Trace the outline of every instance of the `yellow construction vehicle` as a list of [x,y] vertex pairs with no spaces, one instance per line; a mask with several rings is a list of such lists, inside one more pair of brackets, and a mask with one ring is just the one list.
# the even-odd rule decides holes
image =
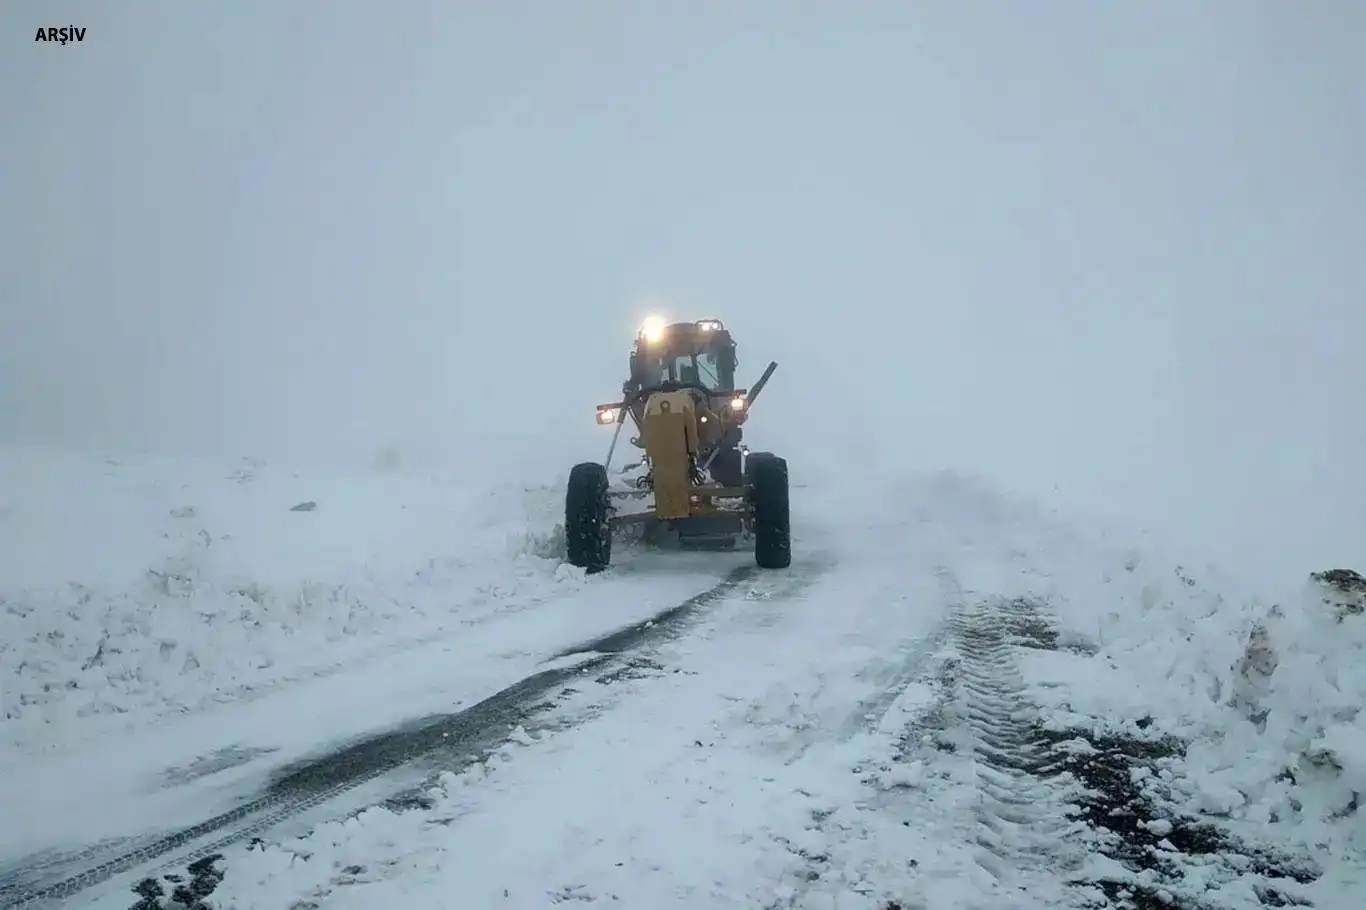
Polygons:
[[[743,427],[758,396],[778,365],[773,361],[749,389],[735,387],[736,345],[728,329],[717,319],[672,323],[653,317],[641,326],[630,359],[630,377],[623,385],[622,400],[597,406],[597,423],[616,427],[605,461],[580,463],[571,470],[565,500],[565,531],[568,562],[593,574],[610,566],[614,532],[626,526],[640,527],[644,541],[658,544],[671,537],[685,548],[733,548],[741,538],[752,537],[757,566],[772,569],[788,568],[791,562],[788,471],[785,459],[766,452],[750,452],[742,443]],[[628,417],[639,432],[629,441],[644,452],[634,468],[641,472],[622,489],[613,489],[608,471],[622,430]]]

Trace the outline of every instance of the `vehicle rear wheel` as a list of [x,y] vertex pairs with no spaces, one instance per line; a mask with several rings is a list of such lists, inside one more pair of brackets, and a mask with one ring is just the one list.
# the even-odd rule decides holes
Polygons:
[[791,561],[788,465],[785,460],[770,453],[751,453],[746,460],[747,493],[753,512],[753,525],[755,540],[755,561],[760,568],[771,569],[789,568]]
[[592,574],[603,571],[610,565],[612,538],[609,516],[608,483],[606,468],[598,463],[580,463],[571,469],[567,486],[565,505],[565,529],[567,562]]

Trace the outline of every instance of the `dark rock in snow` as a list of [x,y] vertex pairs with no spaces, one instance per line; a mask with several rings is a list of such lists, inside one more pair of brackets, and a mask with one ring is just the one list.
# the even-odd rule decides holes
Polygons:
[[1334,569],[1321,572],[1312,573],[1310,578],[1325,589],[1324,603],[1334,608],[1338,622],[1342,622],[1348,615],[1360,615],[1366,612],[1366,578],[1358,572],[1348,569]]
[[1366,593],[1366,578],[1354,570],[1348,569],[1335,569],[1314,573],[1310,576],[1315,580],[1342,593],[1353,594]]

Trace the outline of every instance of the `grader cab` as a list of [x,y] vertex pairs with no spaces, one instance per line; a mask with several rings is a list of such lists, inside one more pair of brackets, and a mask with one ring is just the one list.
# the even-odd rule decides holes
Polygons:
[[[787,461],[767,452],[750,452],[740,443],[751,408],[778,365],[773,361],[751,388],[737,388],[734,380],[737,364],[735,340],[718,319],[673,323],[651,318],[640,329],[630,359],[630,377],[624,382],[622,400],[597,406],[597,423],[616,427],[605,461],[580,463],[571,470],[566,497],[565,530],[568,562],[594,574],[610,565],[613,536],[618,529],[635,525],[645,541],[657,543],[673,537],[682,547],[731,549],[743,538],[753,538],[756,563],[762,568],[781,569],[791,565]],[[643,452],[639,461],[621,475],[637,474],[613,490],[609,470],[622,430],[628,419],[637,431],[629,442]]]

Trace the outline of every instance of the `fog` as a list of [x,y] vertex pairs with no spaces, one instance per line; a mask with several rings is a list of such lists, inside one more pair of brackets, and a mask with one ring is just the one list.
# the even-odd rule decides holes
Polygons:
[[[254,3],[5,4],[0,59],[0,273],[0,440],[114,450],[255,455],[301,462],[366,464],[391,445],[410,463],[505,473],[534,452],[540,469],[603,457],[607,441],[591,410],[618,394],[636,324],[653,309],[680,319],[719,316],[737,333],[744,382],[775,358],[782,365],[757,406],[747,442],[789,455],[795,475],[842,470],[847,483],[873,483],[897,470],[959,468],[1078,514],[1121,516],[1278,573],[1362,562],[1366,543],[1366,357],[1366,8],[1357,3],[672,3]],[[63,47],[31,42],[38,25],[86,26],[85,41]]]

